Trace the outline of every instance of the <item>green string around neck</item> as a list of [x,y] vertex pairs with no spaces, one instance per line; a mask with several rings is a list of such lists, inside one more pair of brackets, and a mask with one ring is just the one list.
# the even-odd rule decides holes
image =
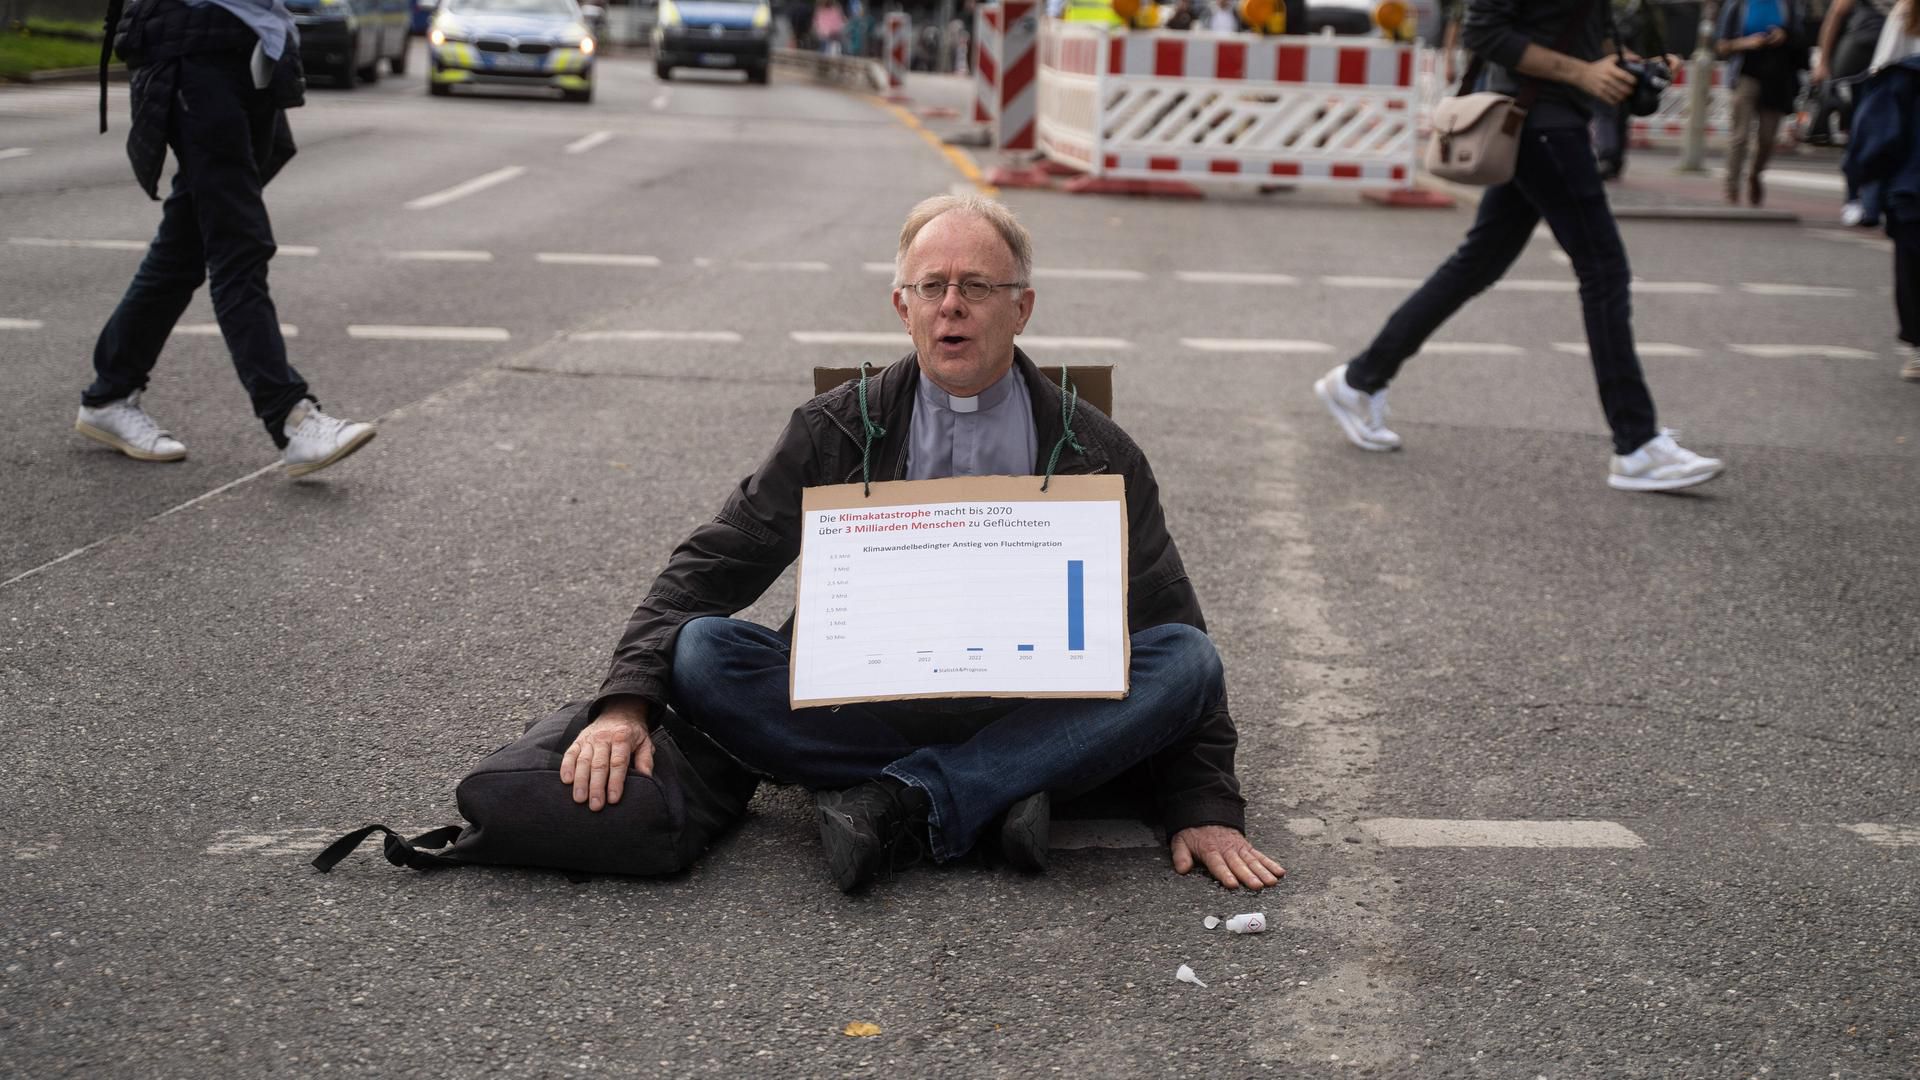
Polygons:
[[1072,427],[1072,419],[1077,407],[1078,394],[1076,385],[1070,385],[1067,366],[1063,364],[1061,368],[1062,417],[1063,433],[1052,449],[1043,478],[1042,492],[1047,491],[1061,452],[1065,447],[1070,446],[1077,452],[1085,454],[1085,447],[1076,441]]
[[885,436],[886,430],[871,419],[868,410],[867,385],[869,377],[867,373],[869,362],[862,360],[860,367],[860,375],[857,391],[858,404],[863,430],[862,472],[864,497],[871,497],[871,479],[870,475],[871,449],[875,438]]

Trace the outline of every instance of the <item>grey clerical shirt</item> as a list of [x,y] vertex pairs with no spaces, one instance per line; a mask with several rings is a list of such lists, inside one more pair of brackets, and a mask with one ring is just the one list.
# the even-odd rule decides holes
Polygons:
[[948,395],[923,374],[919,377],[909,434],[907,479],[917,480],[958,476],[1031,475],[1037,458],[1037,437],[1028,389],[1016,369],[1010,369],[1001,378],[973,398]]

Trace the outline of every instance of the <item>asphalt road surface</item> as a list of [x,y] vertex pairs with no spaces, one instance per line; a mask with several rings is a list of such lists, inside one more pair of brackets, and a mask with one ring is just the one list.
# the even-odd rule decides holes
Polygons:
[[[303,151],[268,192],[279,242],[272,283],[295,362],[331,412],[381,423],[371,448],[306,483],[285,480],[235,381],[203,297],[163,357],[146,404],[191,448],[182,464],[136,464],[70,432],[91,348],[159,215],[128,176],[121,136],[95,136],[87,87],[0,91],[0,823],[0,1073],[18,1076],[1090,1076],[1905,1077],[1920,1074],[1920,543],[1920,386],[1898,380],[1885,240],[1822,226],[1630,222],[1638,329],[1663,421],[1732,466],[1724,479],[1683,497],[1614,493],[1570,273],[1544,239],[1410,365],[1392,393],[1403,453],[1368,455],[1346,445],[1310,390],[1459,239],[1469,211],[1392,211],[1311,192],[1172,203],[1007,193],[1037,238],[1039,305],[1027,339],[1037,360],[1117,363],[1116,415],[1146,448],[1229,674],[1252,834],[1291,874],[1257,899],[1174,874],[1158,839],[1120,824],[1063,826],[1051,873],[1034,879],[971,862],[909,871],[849,900],[826,877],[804,792],[765,789],[747,823],[681,878],[649,882],[472,868],[420,876],[364,851],[324,877],[305,864],[324,839],[372,819],[418,829],[454,821],[453,783],[532,716],[595,690],[620,625],[674,545],[758,459],[820,364],[886,363],[909,347],[888,306],[886,268],[906,208],[965,180],[898,117],[863,97],[779,78],[767,89],[713,77],[657,84],[643,61],[606,61],[596,103],[428,97],[418,76],[311,98],[292,118]],[[1273,924],[1263,936],[1205,932],[1201,917],[1261,909]],[[785,582],[750,615],[777,621],[791,597]]]

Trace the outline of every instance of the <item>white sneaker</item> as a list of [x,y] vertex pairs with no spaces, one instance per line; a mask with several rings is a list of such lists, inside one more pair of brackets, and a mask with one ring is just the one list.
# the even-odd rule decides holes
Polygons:
[[1858,227],[1866,216],[1863,205],[1858,202],[1846,202],[1843,207],[1840,218],[1840,223],[1847,227]]
[[1314,384],[1315,393],[1333,415],[1350,441],[1360,449],[1372,451],[1391,451],[1401,447],[1401,438],[1384,425],[1388,413],[1386,388],[1371,395],[1351,387],[1346,380],[1347,364],[1342,364],[1334,368]]
[[326,415],[311,400],[304,400],[291,411],[284,424],[284,431],[289,440],[282,457],[289,476],[300,477],[322,469],[357,451],[374,437],[376,432],[372,424],[346,421]]
[[1663,429],[1662,433],[1630,454],[1612,456],[1608,484],[1615,489],[1634,491],[1673,491],[1704,483],[1717,477],[1725,468],[1724,461],[1700,456],[1678,445],[1671,429]]
[[74,429],[82,435],[108,445],[137,460],[162,462],[185,459],[187,452],[184,445],[158,424],[139,404],[142,391],[134,391],[126,397],[96,408],[80,406]]
[[1901,378],[1908,381],[1920,381],[1920,346],[1915,346],[1903,365],[1900,372]]

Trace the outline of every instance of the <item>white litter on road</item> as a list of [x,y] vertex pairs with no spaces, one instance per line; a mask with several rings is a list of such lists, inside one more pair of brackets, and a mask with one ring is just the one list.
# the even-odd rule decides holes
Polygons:
[[1207,988],[1208,984],[1200,979],[1189,965],[1181,964],[1177,970],[1175,976],[1176,980],[1203,988]]

